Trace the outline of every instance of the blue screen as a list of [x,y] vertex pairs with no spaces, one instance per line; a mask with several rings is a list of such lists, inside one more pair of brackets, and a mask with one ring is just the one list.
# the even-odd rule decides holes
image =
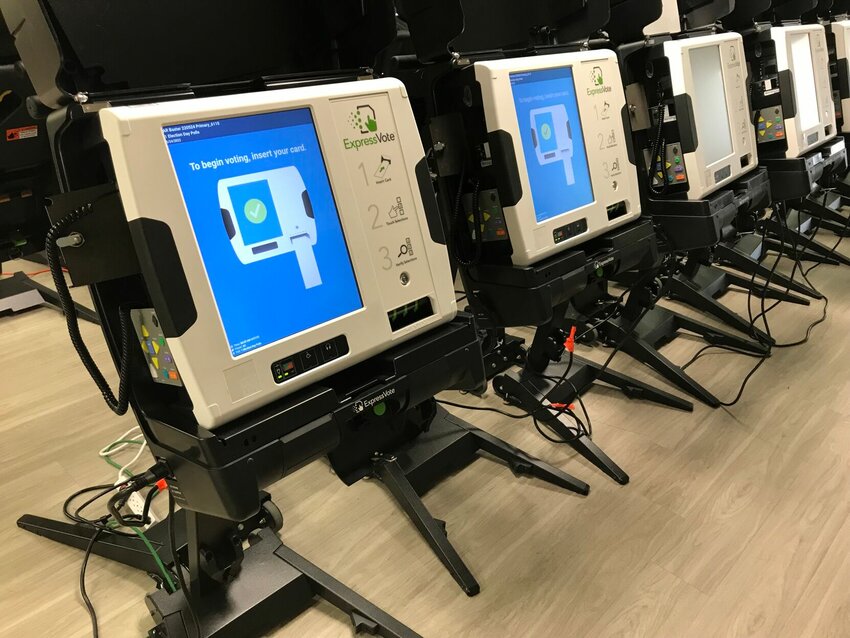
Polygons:
[[591,203],[594,199],[577,101],[572,69],[567,67],[512,73],[510,81],[537,222],[542,222]]
[[[362,308],[362,303],[310,110],[305,108],[289,111],[167,126],[162,129],[232,355],[236,357]],[[315,259],[315,267],[301,265],[304,255]]]

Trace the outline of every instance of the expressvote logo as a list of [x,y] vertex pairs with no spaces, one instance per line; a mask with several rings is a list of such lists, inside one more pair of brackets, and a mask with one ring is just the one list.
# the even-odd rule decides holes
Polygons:
[[395,133],[380,132],[376,113],[373,107],[368,104],[358,105],[349,116],[348,120],[353,129],[359,131],[361,137],[353,139],[347,138],[343,140],[344,146],[347,151],[353,149],[358,150],[363,147],[389,142],[393,142],[396,138]]
[[591,78],[592,88],[588,88],[587,91],[588,96],[592,96],[611,92],[612,90],[611,86],[606,86],[602,69],[598,66],[594,66],[591,72]]
[[377,416],[382,416],[386,408],[382,406],[380,410],[376,409],[386,400],[396,394],[396,388],[392,387],[385,390],[378,394],[371,397],[355,401],[353,405],[353,413],[358,414],[362,413],[368,408],[374,408]]

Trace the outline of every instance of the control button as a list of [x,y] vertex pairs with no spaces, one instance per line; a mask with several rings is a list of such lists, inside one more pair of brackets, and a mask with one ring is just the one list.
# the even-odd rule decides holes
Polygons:
[[325,363],[337,358],[338,354],[337,347],[333,340],[325,342],[318,347],[323,362]]
[[272,365],[272,370],[274,379],[279,382],[283,380],[282,368],[279,362]]
[[681,182],[685,180],[685,175],[681,174],[680,174],[676,176],[676,180]]
[[309,370],[315,367],[319,364],[319,357],[315,348],[311,348],[300,353],[299,357],[300,359],[302,369],[305,371]]
[[681,158],[677,156],[674,159],[675,164],[680,164],[681,162]]
[[169,370],[168,373],[168,378],[171,380],[177,380],[178,376],[176,370]]

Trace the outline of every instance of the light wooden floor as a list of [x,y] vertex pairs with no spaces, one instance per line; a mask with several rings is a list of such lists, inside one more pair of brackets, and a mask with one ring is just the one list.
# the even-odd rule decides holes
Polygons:
[[[323,463],[315,463],[271,489],[285,516],[284,542],[427,637],[582,637],[627,636],[678,637],[751,636],[824,638],[850,636],[850,333],[850,268],[820,267],[811,277],[832,299],[829,318],[805,347],[779,351],[754,377],[742,402],[731,409],[712,410],[698,405],[692,415],[628,400],[612,391],[598,388],[585,397],[595,426],[595,440],[632,474],[631,485],[619,487],[572,453],[543,441],[529,424],[486,413],[469,413],[469,420],[592,483],[591,496],[583,499],[527,478],[519,479],[493,461],[483,459],[438,486],[424,500],[435,515],[447,520],[450,537],[482,585],[481,595],[471,599],[462,594],[379,483],[367,481],[346,489]],[[96,456],[96,450],[133,424],[108,412],[70,347],[60,314],[42,309],[12,318],[0,318],[0,485],[0,635],[20,637],[87,636],[91,630],[76,587],[82,553],[21,532],[14,522],[24,512],[59,517],[63,497],[78,487],[111,480],[115,473]],[[147,576],[94,557],[87,581],[106,638],[143,635],[151,624],[142,597],[153,585]],[[690,371],[725,400],[733,395],[752,360],[720,353],[695,364]],[[319,603],[274,636],[351,636],[346,618],[327,603]],[[774,333],[783,341],[797,339],[822,307],[817,302],[809,309],[785,305],[772,312]],[[664,350],[674,361],[685,362],[701,343],[682,338]],[[98,328],[86,325],[83,333],[104,368],[108,363]],[[614,367],[652,380],[624,355],[617,356]],[[726,296],[727,304],[742,310],[746,296],[735,293]],[[450,394],[446,398],[473,402],[473,398]]]

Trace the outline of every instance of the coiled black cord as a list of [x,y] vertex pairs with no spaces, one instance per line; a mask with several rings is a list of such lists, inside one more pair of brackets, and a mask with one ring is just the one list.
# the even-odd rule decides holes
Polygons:
[[70,339],[82,363],[100,391],[109,408],[119,416],[127,412],[129,404],[129,361],[131,334],[129,312],[124,309],[119,309],[121,336],[121,353],[119,369],[119,386],[117,398],[92,357],[80,333],[78,315],[61,267],[60,254],[57,242],[69,226],[91,214],[94,210],[93,204],[89,203],[73,211],[52,225],[46,235],[46,252],[49,267],[65,318]]
[[[666,157],[666,140],[663,134],[664,120],[664,105],[663,92],[659,89],[659,102],[656,108],[658,123],[656,135],[654,142],[650,150],[650,168],[648,178],[648,184],[649,190],[655,195],[660,196],[667,192],[668,182],[665,170],[663,168]],[[660,188],[654,185],[657,163],[656,158],[661,157],[662,175],[662,184]]]
[[[466,173],[465,168],[461,175],[459,185],[454,204],[455,205],[453,217],[452,240],[453,255],[460,266],[469,266],[477,264],[480,260],[483,252],[483,240],[481,228],[483,224],[483,217],[479,207],[480,201],[480,180],[476,179],[474,184],[471,204],[473,220],[473,237],[469,237],[469,229],[462,205],[463,190],[466,179]],[[461,247],[467,237],[473,242],[472,255],[465,254]]]

